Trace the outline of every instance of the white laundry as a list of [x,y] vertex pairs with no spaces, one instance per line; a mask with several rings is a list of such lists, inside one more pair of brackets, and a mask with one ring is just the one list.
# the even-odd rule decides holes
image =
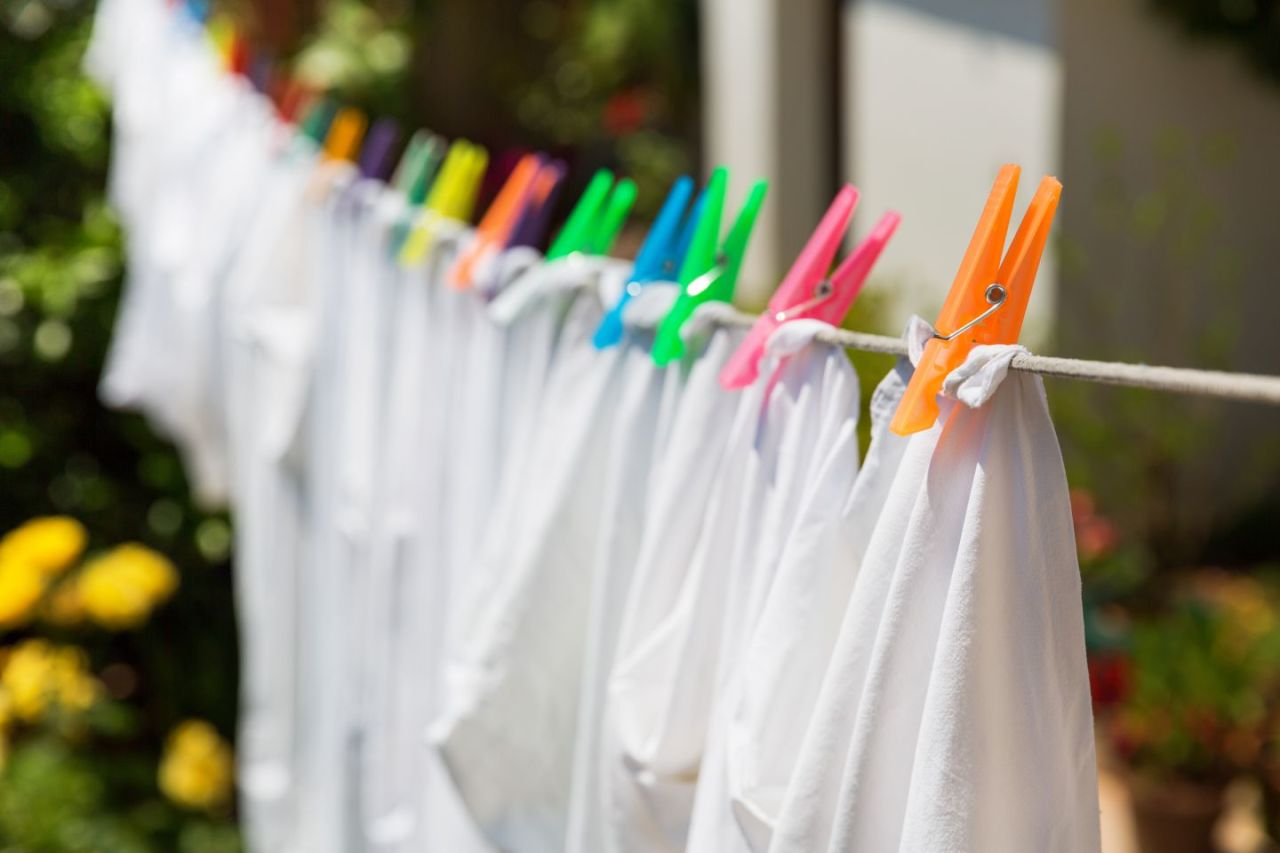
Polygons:
[[[508,526],[497,539],[487,542],[473,573],[477,585],[451,648],[448,670],[448,706],[431,732],[469,809],[489,839],[499,848],[525,850],[560,850],[564,843],[571,757],[593,560],[599,541],[598,508],[601,500],[620,361],[617,353],[598,354],[590,344],[590,335],[601,314],[598,296],[588,289],[575,300],[557,345],[557,354],[521,479],[526,489],[517,510],[504,513]],[[502,297],[521,298],[514,285]]]
[[638,557],[655,463],[663,456],[683,391],[685,365],[658,368],[651,356],[656,327],[671,307],[679,291],[675,284],[650,283],[628,305],[623,316],[624,332],[619,348],[622,362],[617,378],[616,425],[611,436],[600,515],[598,547],[590,574],[584,579],[591,591],[582,646],[581,684],[572,754],[572,767],[566,851],[601,851],[603,844],[605,820],[599,795],[601,752],[601,726],[620,619]]
[[[738,467],[724,464],[730,445],[746,442],[747,430],[732,431],[741,396],[721,389],[717,375],[745,334],[724,326],[710,331],[727,306],[712,302],[699,307],[684,328],[688,339],[709,337],[701,356],[693,363],[665,452],[657,462],[631,591],[623,608],[601,727],[598,806],[603,817],[604,849],[635,850],[683,849],[693,785],[700,756],[701,730],[685,713],[681,701],[691,693],[684,680],[701,681],[700,660],[688,654],[702,641],[701,624],[693,618],[700,590],[689,576],[703,572],[736,502],[729,480],[736,482]],[[691,353],[702,349],[689,343]]]
[[295,602],[303,558],[305,499],[303,474],[290,457],[310,377],[319,294],[309,286],[307,263],[307,214],[300,192],[315,164],[309,151],[299,150],[274,162],[246,240],[220,291],[221,337],[218,348],[223,382],[219,385],[231,470],[230,483],[236,521],[234,566],[243,662],[237,772],[247,839],[255,849],[292,850],[296,831],[298,646]]
[[[805,571],[838,527],[840,507],[851,491],[858,469],[857,416],[860,399],[856,374],[843,350],[812,342],[814,335],[830,327],[818,321],[799,320],[782,325],[769,337],[754,395],[744,394],[736,426],[752,436],[743,453],[724,462],[745,468],[741,483],[742,504],[728,559],[717,568],[726,576],[718,580],[712,571],[703,582],[719,593],[702,599],[706,604],[696,617],[705,624],[719,618],[721,633],[702,655],[715,667],[715,678],[706,682],[715,693],[701,700],[710,706],[687,847],[694,852],[741,849],[739,830],[731,808],[732,782],[742,778],[741,755],[732,754],[731,729],[736,695],[756,685],[745,682],[746,649],[781,571]],[[800,695],[782,701],[801,701]],[[802,666],[793,659],[787,665]]]
[[1064,473],[1040,378],[1020,373],[997,382],[1016,349],[980,346],[948,381],[948,391],[970,405],[946,399],[936,427],[911,438],[866,552],[770,848],[779,851],[1078,851],[1099,849],[1099,831],[1092,719],[1085,664],[1078,569]]
[[[459,800],[441,764],[422,736],[441,702],[440,681],[444,638],[457,589],[450,563],[451,521],[447,483],[453,436],[458,428],[450,402],[456,386],[467,381],[455,348],[466,344],[457,327],[457,294],[444,293],[444,275],[469,233],[456,225],[442,222],[422,262],[406,270],[392,269],[394,298],[390,306],[394,350],[389,362],[389,388],[384,407],[381,478],[371,570],[370,654],[365,663],[371,674],[364,737],[365,836],[368,850],[481,850],[488,849]],[[388,239],[404,214],[402,201],[389,194],[382,214]],[[389,243],[382,254],[390,259]]]

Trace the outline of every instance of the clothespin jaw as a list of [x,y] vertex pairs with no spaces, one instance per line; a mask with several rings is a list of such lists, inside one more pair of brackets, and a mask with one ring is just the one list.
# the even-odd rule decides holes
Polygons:
[[508,249],[520,246],[535,247],[540,244],[546,231],[556,199],[562,186],[567,167],[563,161],[556,160],[546,164],[540,169],[533,186],[530,199],[521,212],[520,218],[510,237]]
[[326,139],[337,112],[336,104],[327,97],[320,97],[313,102],[307,110],[299,129],[301,133],[312,141],[315,145],[320,146]]
[[[424,208],[438,217],[463,221],[469,219],[479,183],[488,162],[487,150],[463,140],[456,140],[451,146],[425,200]],[[399,250],[400,261],[404,264],[413,264],[422,259],[434,240],[437,226],[429,217],[418,222],[405,238]]]
[[473,282],[475,270],[478,264],[497,253],[506,242],[528,200],[542,164],[541,157],[535,154],[528,154],[523,156],[514,168],[477,227],[475,239],[466,252],[461,255],[450,270],[449,283],[456,289],[468,289]]
[[761,179],[753,184],[739,214],[717,253],[707,254],[704,226],[718,231],[719,210],[723,205],[723,186],[714,192],[715,174],[708,186],[696,232],[681,269],[680,280],[682,291],[672,308],[659,326],[652,353],[655,363],[661,366],[681,357],[685,351],[681,333],[685,323],[699,305],[709,301],[731,301],[755,222],[767,192],[768,182]]
[[368,121],[362,112],[354,108],[343,108],[336,114],[325,138],[323,149],[326,159],[351,163],[355,158]]
[[583,251],[589,255],[605,255],[611,250],[624,225],[638,194],[638,187],[631,178],[622,178],[615,184],[599,220],[590,233]]
[[360,152],[358,167],[364,177],[382,180],[386,177],[391,163],[391,155],[400,133],[397,123],[392,119],[383,117],[377,120],[369,131]]
[[561,230],[551,245],[546,255],[548,261],[555,260],[575,252],[583,250],[593,229],[593,224],[613,185],[613,173],[606,169],[600,169],[592,177],[570,214]]
[[927,343],[890,426],[896,434],[907,435],[933,427],[940,410],[936,399],[946,376],[962,363],[974,346],[981,344],[1011,344],[1017,342],[1036,275],[1061,193],[1061,184],[1052,177],[1043,178],[1002,263],[1001,255],[1011,216],[1020,170],[1016,165],[1005,165],[999,173],[954,282],[938,318],[936,335]]
[[593,343],[598,350],[618,344],[623,334],[622,316],[626,306],[646,283],[674,279],[688,243],[683,237],[687,233],[692,236],[692,227],[682,227],[682,220],[693,219],[685,214],[694,190],[694,182],[688,176],[682,176],[673,185],[638,254],[633,270],[617,302],[603,317],[593,337]]
[[769,303],[768,310],[761,315],[720,374],[721,385],[728,390],[745,388],[757,379],[766,341],[778,327],[788,321],[801,318],[819,319],[837,326],[841,322],[860,290],[872,266],[901,219],[895,212],[886,214],[873,231],[833,272],[829,270],[857,203],[859,193],[850,185],[846,185],[837,196]]

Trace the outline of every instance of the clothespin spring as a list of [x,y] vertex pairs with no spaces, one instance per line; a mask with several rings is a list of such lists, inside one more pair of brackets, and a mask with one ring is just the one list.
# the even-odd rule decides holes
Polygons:
[[687,294],[692,297],[696,296],[717,281],[727,270],[728,258],[724,253],[718,253],[714,266],[688,283],[685,289]]
[[777,312],[774,316],[775,322],[782,323],[819,305],[831,298],[834,294],[834,282],[827,277],[818,282],[815,288],[813,297],[799,304],[791,306],[785,310]]
[[945,335],[934,332],[933,337],[940,340],[949,341],[957,337],[980,323],[1004,305],[1007,297],[1007,291],[1004,286],[994,282],[985,290],[985,299],[992,306],[959,328]]

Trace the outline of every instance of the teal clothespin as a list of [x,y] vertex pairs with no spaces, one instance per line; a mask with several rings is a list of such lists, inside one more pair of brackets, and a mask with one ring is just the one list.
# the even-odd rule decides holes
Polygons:
[[754,183],[734,223],[717,252],[716,244],[728,175],[722,167],[714,172],[708,186],[705,207],[680,273],[681,294],[659,326],[652,353],[655,363],[661,366],[681,357],[685,353],[681,330],[698,305],[710,301],[731,301],[754,224],[768,190],[768,181],[760,180]]
[[299,132],[310,140],[317,146],[323,145],[333,121],[338,111],[336,103],[328,97],[321,97],[315,101],[308,111],[299,128]]
[[389,246],[392,255],[398,258],[416,219],[415,211],[423,205],[433,182],[439,171],[444,158],[445,144],[440,137],[426,130],[419,130],[410,138],[392,179],[392,184],[405,198],[410,208],[392,230]]

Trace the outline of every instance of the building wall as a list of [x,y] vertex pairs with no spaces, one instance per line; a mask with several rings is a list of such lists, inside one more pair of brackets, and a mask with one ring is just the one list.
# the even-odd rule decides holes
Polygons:
[[[871,285],[887,302],[886,331],[897,331],[911,312],[932,320],[947,293],[997,170],[1005,162],[1018,162],[1024,168],[1016,216],[1020,216],[1042,174],[1056,174],[1061,162],[1062,70],[1051,0],[853,0],[842,7],[842,172],[864,192],[856,227],[861,233],[887,208],[896,208],[904,216],[900,229],[879,264]],[[1040,341],[1049,329],[1057,262],[1051,250],[1042,268],[1028,314],[1026,339]]]
[[[1057,314],[1058,348],[1066,354],[1280,374],[1280,214],[1280,84],[1259,78],[1231,46],[1192,41],[1140,0],[1066,0],[1062,3],[1065,73],[1064,184],[1061,242],[1063,262]],[[1280,411],[1255,405],[1215,403],[1151,394],[1140,411],[1150,420],[1152,440],[1183,445],[1184,460],[1159,488],[1169,492],[1173,522],[1189,529],[1252,502],[1280,481]],[[1099,391],[1101,412],[1116,401]]]

